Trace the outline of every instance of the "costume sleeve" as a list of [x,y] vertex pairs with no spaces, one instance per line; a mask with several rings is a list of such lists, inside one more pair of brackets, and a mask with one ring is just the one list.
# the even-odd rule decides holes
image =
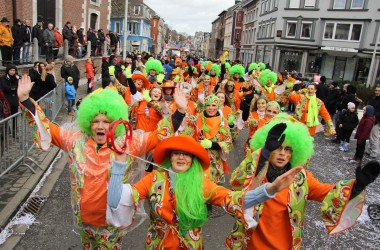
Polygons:
[[228,155],[230,151],[232,148],[232,138],[229,126],[228,125],[226,120],[225,122],[226,124],[225,129],[226,133],[223,137],[223,139],[217,142],[220,148],[221,152],[221,156],[222,160],[223,160],[227,161]]
[[[51,143],[66,151],[67,151],[71,148],[73,143],[77,137],[72,135],[75,133],[66,132],[63,128],[62,130],[58,125],[52,123],[47,119],[40,106],[39,106],[29,97],[30,102],[24,100],[25,106],[20,101],[20,106],[28,123],[33,129],[34,144],[39,148],[43,150],[48,150]],[[63,132],[65,134],[64,138],[66,138],[65,143],[62,136]],[[33,104],[35,106],[29,106]],[[34,110],[34,113],[31,112]]]
[[114,85],[119,93],[124,96],[126,92],[128,87],[123,86],[117,79],[114,84]]
[[232,189],[238,191],[243,190],[247,190],[252,184],[254,177],[257,163],[258,163],[261,152],[261,149],[258,150],[253,152],[242,161],[239,165],[233,172],[230,179],[230,184]]
[[296,105],[297,105],[300,100],[301,100],[301,96],[302,96],[301,94],[291,93],[289,96],[289,101]]
[[350,200],[351,194],[355,181],[354,179],[340,181],[334,185],[320,183],[317,179],[313,177],[311,173],[307,172],[308,179],[309,193],[308,197],[310,200],[323,201],[320,210],[323,222],[330,235],[340,233],[354,226],[362,211],[365,201],[366,191],[363,191],[354,198]]

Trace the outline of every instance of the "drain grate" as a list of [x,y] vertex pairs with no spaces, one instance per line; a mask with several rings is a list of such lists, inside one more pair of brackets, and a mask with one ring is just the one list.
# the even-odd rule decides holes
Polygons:
[[33,215],[37,215],[39,212],[41,208],[47,199],[47,197],[39,196],[34,196],[28,200],[21,213],[21,215],[24,215],[28,213]]

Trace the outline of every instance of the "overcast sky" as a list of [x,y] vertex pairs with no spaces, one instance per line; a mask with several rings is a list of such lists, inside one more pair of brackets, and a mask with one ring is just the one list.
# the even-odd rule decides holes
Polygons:
[[211,32],[212,23],[224,9],[225,10],[234,5],[235,0],[195,0],[187,1],[159,0],[144,0],[144,3],[153,9],[158,15],[164,19],[167,24],[178,32],[185,32],[190,35],[194,35],[196,31]]

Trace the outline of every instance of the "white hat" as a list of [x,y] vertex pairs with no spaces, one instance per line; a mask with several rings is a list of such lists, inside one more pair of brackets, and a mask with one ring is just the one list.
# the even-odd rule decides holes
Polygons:
[[353,102],[349,102],[347,105],[348,109],[353,108],[357,107],[356,106]]

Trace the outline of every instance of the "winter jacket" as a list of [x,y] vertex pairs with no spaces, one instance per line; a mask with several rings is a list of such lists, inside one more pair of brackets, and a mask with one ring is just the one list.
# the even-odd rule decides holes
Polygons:
[[325,84],[325,83],[320,82],[316,87],[317,88],[316,97],[323,101],[325,103],[328,93],[328,88]]
[[31,27],[29,26],[24,26],[22,27],[23,33],[23,42],[26,43],[31,43],[32,39],[32,34]]
[[87,79],[92,78],[94,78],[94,70],[92,62],[86,62],[85,66],[86,70],[86,77]]
[[356,112],[351,112],[347,110],[345,110],[342,115],[339,124],[343,125],[342,129],[348,131],[353,131],[358,124],[359,122],[358,117]]
[[32,39],[37,38],[38,42],[38,45],[41,46],[43,45],[43,31],[42,27],[37,24],[32,28]]
[[14,41],[10,27],[5,25],[5,24],[0,23],[0,46],[6,46],[10,47],[12,46]]
[[62,31],[63,39],[63,40],[67,39],[69,42],[73,42],[75,36],[74,35],[73,31],[66,25],[65,25]]
[[48,72],[45,79],[46,80],[41,82],[40,90],[41,96],[39,97],[42,97],[48,93],[55,88],[56,88],[57,85],[56,84],[55,79],[53,75],[49,73]]
[[14,38],[13,47],[16,48],[21,48],[23,44],[24,37],[24,33],[23,29],[21,25],[17,25],[20,20],[18,19],[15,20],[15,25],[11,27],[12,34],[13,40]]
[[51,30],[47,28],[47,29],[44,30],[43,34],[43,38],[44,44],[50,47],[53,47],[56,41],[55,37],[54,30]]
[[30,97],[37,101],[41,96],[40,95],[41,76],[41,75],[38,71],[33,68],[32,67],[29,71],[29,75],[31,79],[32,82],[34,82],[30,93]]
[[69,100],[75,100],[76,95],[76,91],[74,85],[67,82],[65,84],[65,89],[66,99]]
[[11,64],[7,66],[6,70],[6,74],[0,78],[0,89],[2,89],[6,98],[11,106],[13,107],[17,107],[18,105],[18,99],[17,92],[19,76],[16,74],[12,76],[11,77],[8,73],[10,69],[16,69],[15,65]]
[[363,116],[363,117],[360,121],[354,138],[357,139],[357,143],[360,144],[364,143],[365,140],[369,139],[370,133],[372,128],[376,121],[375,116]]
[[54,47],[58,47],[57,48],[61,47],[63,42],[63,37],[61,33],[60,35],[60,32],[56,30],[54,32],[55,36],[55,40]]
[[73,83],[75,86],[75,83],[79,83],[80,77],[80,72],[76,65],[74,64],[71,65],[65,64],[61,67],[61,77],[65,79],[66,82],[68,77],[72,77],[73,79]]
[[327,96],[325,102],[324,102],[327,109],[330,115],[331,114],[335,114],[337,109],[337,107],[339,100],[340,95],[340,91],[341,90],[337,89],[330,90],[332,89],[328,90]]

